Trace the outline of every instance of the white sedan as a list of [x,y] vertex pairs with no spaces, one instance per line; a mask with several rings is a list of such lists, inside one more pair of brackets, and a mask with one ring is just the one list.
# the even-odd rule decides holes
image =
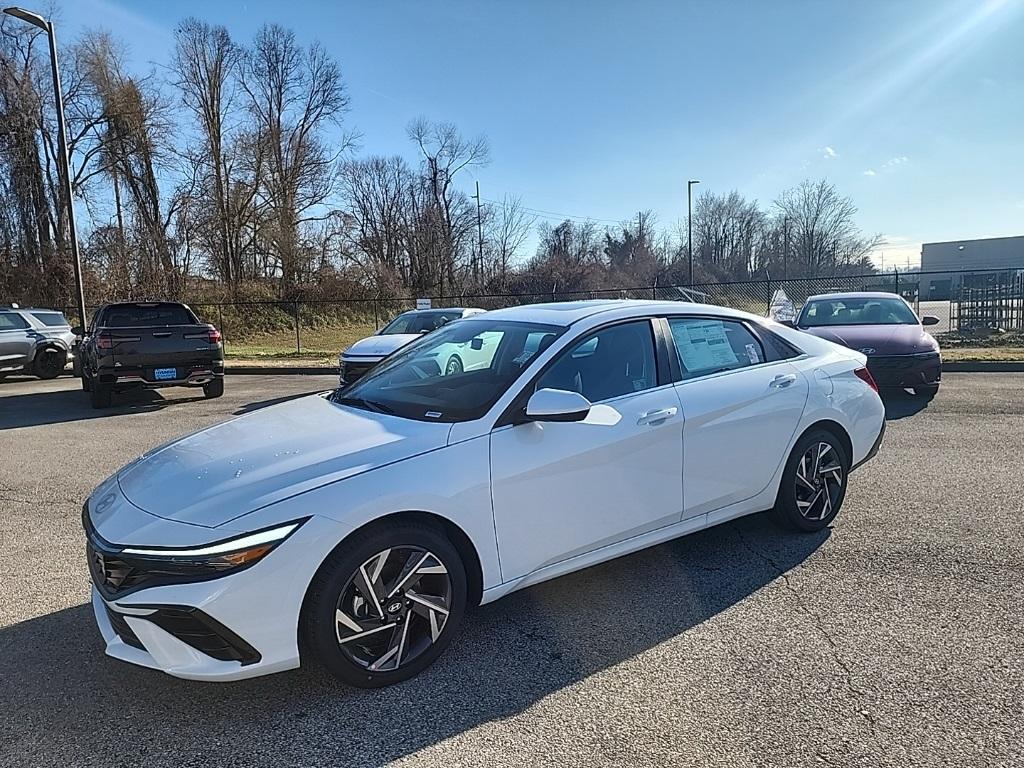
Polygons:
[[[884,411],[862,354],[761,318],[724,308],[684,303],[597,301],[517,307],[453,322],[394,355],[350,387],[269,407],[184,437],[142,456],[97,487],[84,508],[95,615],[111,656],[189,679],[234,680],[317,663],[348,684],[373,688],[406,679],[424,669],[449,645],[467,606],[492,601],[518,589],[751,513],[770,510],[783,525],[808,532],[829,525],[841,508],[851,470],[875,454],[884,432]],[[474,343],[491,350],[488,365],[452,375],[428,364],[442,347]]]

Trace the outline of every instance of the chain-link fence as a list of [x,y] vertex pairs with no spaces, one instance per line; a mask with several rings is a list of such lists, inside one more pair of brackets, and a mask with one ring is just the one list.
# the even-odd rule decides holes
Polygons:
[[[810,296],[846,292],[877,291],[901,295],[922,315],[935,315],[940,322],[928,330],[938,332],[984,328],[1024,330],[1024,270],[1020,271],[969,271],[948,273],[888,272],[862,275],[738,281],[687,285],[663,285],[521,294],[463,294],[458,296],[430,297],[432,307],[478,307],[488,310],[526,304],[593,299],[651,299],[665,301],[688,301],[726,306],[765,316],[775,295],[781,290],[798,311]],[[247,359],[286,358],[335,359],[341,350],[374,332],[398,315],[417,306],[414,297],[306,301],[202,302],[189,303],[202,320],[220,328],[230,357]],[[65,307],[65,313],[75,326],[78,322],[76,310]],[[89,316],[99,307],[87,307]]]

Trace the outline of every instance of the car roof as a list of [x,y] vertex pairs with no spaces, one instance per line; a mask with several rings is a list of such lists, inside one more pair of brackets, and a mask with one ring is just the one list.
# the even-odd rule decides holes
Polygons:
[[487,313],[489,317],[502,320],[528,322],[560,326],[566,326],[597,315],[612,313],[616,319],[622,317],[688,313],[734,317],[764,319],[741,311],[719,306],[678,301],[665,301],[618,299],[597,299],[565,302],[541,303],[494,310]]
[[478,308],[468,307],[433,307],[429,309],[416,309],[408,310],[401,314],[417,314],[440,313],[475,311],[483,312],[484,310]]
[[879,298],[898,299],[902,300],[902,297],[892,292],[876,291],[853,291],[851,292],[843,292],[813,295],[808,297],[806,301],[844,299],[852,299],[856,298],[860,299]]

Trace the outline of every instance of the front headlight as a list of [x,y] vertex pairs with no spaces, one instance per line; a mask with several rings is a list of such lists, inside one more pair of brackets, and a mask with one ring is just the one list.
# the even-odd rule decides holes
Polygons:
[[91,526],[87,526],[89,563],[94,582],[107,597],[122,596],[127,592],[154,586],[201,581],[239,571],[260,561],[295,532],[309,518],[305,518],[201,546],[184,548],[120,546],[104,541]]

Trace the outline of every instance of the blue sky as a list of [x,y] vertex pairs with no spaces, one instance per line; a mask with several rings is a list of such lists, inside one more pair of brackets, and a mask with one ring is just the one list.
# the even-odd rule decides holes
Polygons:
[[246,42],[264,21],[291,26],[302,41],[318,38],[339,61],[353,102],[347,123],[362,134],[362,152],[412,155],[404,127],[415,116],[455,122],[466,135],[487,134],[494,161],[476,174],[486,199],[513,193],[531,208],[616,222],[648,208],[669,228],[685,213],[687,178],[701,179],[700,190],[738,191],[767,205],[780,191],[804,179],[826,176],[857,203],[861,228],[888,238],[875,263],[917,264],[920,242],[1024,234],[1024,0],[703,0],[698,2],[568,1],[356,2],[128,2],[124,0],[76,0],[59,6],[60,35],[65,41],[87,27],[105,27],[129,43],[135,68],[158,68],[167,61],[175,23],[189,14],[226,26],[237,41]]

